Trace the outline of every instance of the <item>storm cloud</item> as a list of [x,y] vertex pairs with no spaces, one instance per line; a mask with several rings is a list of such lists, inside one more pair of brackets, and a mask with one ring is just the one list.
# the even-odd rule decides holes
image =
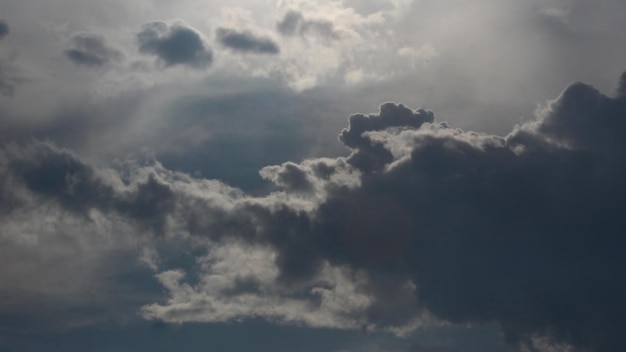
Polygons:
[[228,28],[217,28],[216,33],[217,39],[222,45],[235,51],[247,53],[270,54],[278,54],[280,50],[277,44],[271,38],[256,35],[248,31],[239,31]]
[[142,31],[137,34],[137,40],[139,47],[139,51],[144,54],[156,55],[166,66],[185,65],[196,68],[206,68],[213,62],[213,52],[196,30],[182,23],[169,24],[161,21],[156,21],[144,25]]
[[[338,185],[327,176],[317,179],[327,196],[310,215],[285,204],[270,212],[259,205],[241,208],[260,226],[259,240],[276,248],[280,282],[295,283],[314,279],[326,262],[368,272],[368,280],[361,288],[373,301],[356,316],[380,327],[408,325],[416,316],[430,312],[440,319],[456,323],[499,323],[512,345],[537,348],[537,336],[595,351],[610,351],[622,348],[626,342],[622,335],[626,313],[622,300],[624,273],[620,269],[625,242],[620,230],[624,225],[619,204],[626,191],[623,147],[618,145],[621,119],[625,114],[625,95],[605,96],[590,86],[578,83],[567,88],[560,97],[549,105],[537,121],[523,125],[504,138],[453,129],[444,124],[424,124],[421,112],[408,114],[403,106],[384,104],[379,114],[366,117],[376,121],[374,131],[361,133],[372,146],[381,145],[394,159],[373,169],[361,170],[360,186]],[[282,168],[274,169],[277,178],[264,174],[289,190],[302,189],[302,168],[286,163]],[[387,111],[398,111],[397,119],[382,120]],[[399,128],[400,116],[406,116],[410,122]],[[316,179],[310,167],[309,179]],[[576,128],[581,123],[589,129]]]
[[119,60],[124,56],[121,52],[108,46],[104,37],[97,35],[85,33],[75,35],[72,39],[72,48],[65,51],[65,55],[73,62],[79,65],[90,66],[101,66],[110,62],[111,61]]
[[625,45],[626,3],[612,0],[448,1],[378,0],[164,1],[24,0],[3,2],[0,24],[0,351],[131,351],[140,345],[151,350],[284,351],[609,352],[626,350],[626,288],[623,201],[626,197],[626,106]]
[[[73,154],[46,143],[22,147],[5,147],[1,159],[4,208],[16,209],[29,199],[25,194],[43,197],[80,216],[88,216],[87,209],[96,209],[107,217],[118,217],[161,238],[184,232],[213,248],[185,270],[164,268],[157,277],[170,294],[168,301],[143,306],[143,317],[170,322],[219,322],[256,317],[308,325],[360,329],[363,325],[401,333],[420,325],[447,322],[458,324],[498,324],[510,345],[544,352],[557,345],[602,352],[625,348],[626,308],[623,301],[626,275],[622,268],[626,241],[621,230],[626,226],[621,205],[626,193],[626,157],[622,135],[626,113],[625,79],[623,75],[615,94],[609,96],[584,83],[574,83],[539,112],[536,120],[522,124],[504,137],[459,130],[437,122],[429,110],[412,110],[402,104],[384,103],[377,114],[354,114],[339,139],[352,151],[349,157],[312,159],[263,168],[262,177],[275,183],[279,191],[256,198],[220,183],[167,170],[158,164],[121,166],[113,172],[91,166]],[[360,163],[362,153],[375,162]],[[249,258],[235,264],[232,258]]]

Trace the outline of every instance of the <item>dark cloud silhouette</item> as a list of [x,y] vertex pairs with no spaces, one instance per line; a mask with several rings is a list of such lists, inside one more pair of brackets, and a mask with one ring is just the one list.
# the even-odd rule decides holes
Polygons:
[[[429,317],[457,324],[497,324],[511,345],[546,352],[552,342],[598,352],[616,351],[626,349],[626,304],[623,299],[626,288],[623,253],[626,249],[622,203],[626,196],[626,156],[623,135],[626,112],[625,80],[623,76],[616,94],[610,97],[583,83],[572,84],[533,121],[521,125],[505,137],[456,130],[443,123],[435,123],[433,113],[393,103],[382,104],[378,114],[354,114],[339,139],[353,151],[347,158],[315,159],[264,168],[261,175],[283,190],[264,197],[251,197],[219,183],[196,179],[164,169],[157,163],[109,173],[94,167],[72,154],[47,143],[5,147],[0,155],[3,197],[15,207],[22,191],[53,201],[78,216],[93,208],[159,234],[185,231],[197,239],[208,239],[213,246],[240,241],[261,248],[271,248],[278,272],[272,277],[237,275],[234,283],[221,289],[217,301],[207,301],[207,294],[180,282],[185,275],[179,271],[167,271],[158,276],[172,295],[183,294],[167,302],[144,307],[144,317],[169,321],[215,321],[209,315],[232,295],[274,294],[284,298],[305,300],[319,312],[325,301],[311,292],[333,292],[316,280],[330,266],[360,273],[350,291],[351,298],[366,295],[368,303],[329,313],[322,321],[337,320],[336,326],[357,328],[370,325],[382,330],[409,326],[417,319]],[[251,311],[250,315],[299,322],[291,312]],[[226,317],[245,318],[245,314],[227,312]],[[359,162],[362,153],[375,162]]]
[[92,66],[101,66],[106,64],[111,61],[119,60],[124,56],[121,52],[108,46],[104,37],[97,35],[84,33],[75,35],[72,40],[72,48],[65,51],[65,55],[73,62],[79,65]]
[[298,35],[302,36],[311,35],[318,36],[327,39],[339,39],[339,34],[334,27],[333,23],[329,21],[306,19],[299,11],[289,10],[280,21],[276,23],[276,28],[279,33],[285,36],[293,36]]
[[6,22],[2,20],[0,20],[0,40],[4,39],[10,32],[10,28]]
[[167,66],[180,65],[185,65],[197,68],[206,68],[212,63],[213,57],[212,50],[204,42],[200,34],[192,28],[180,23],[172,24],[171,25],[161,21],[157,21],[144,25],[142,30],[137,36],[140,53],[155,55]]
[[217,40],[223,45],[235,51],[241,52],[265,54],[278,54],[280,50],[277,44],[273,40],[267,37],[258,36],[248,31],[237,31],[233,29],[225,28],[218,28],[216,31]]
[[[396,273],[405,271],[416,285],[420,304],[437,316],[453,322],[499,322],[511,343],[525,345],[533,334],[548,335],[558,341],[597,351],[619,350],[626,346],[626,340],[620,332],[626,325],[626,307],[621,299],[626,273],[615,269],[622,265],[621,253],[626,245],[620,230],[625,224],[620,215],[620,201],[626,194],[624,141],[620,138],[626,113],[626,96],[607,97],[586,84],[576,83],[566,89],[560,97],[550,104],[538,121],[524,125],[505,138],[460,131],[441,125],[398,131],[389,130],[364,136],[372,145],[381,144],[395,157],[393,161],[362,178],[362,187],[338,192],[319,208],[315,218],[321,229],[313,235],[330,234],[326,241],[337,241],[331,254],[337,262]],[[299,267],[315,266],[316,257]],[[618,92],[624,91],[622,81]]]
[[[389,308],[412,302],[446,320],[457,323],[496,322],[501,325],[510,344],[533,346],[533,335],[548,336],[558,342],[596,351],[612,351],[624,348],[626,341],[621,332],[626,326],[626,308],[622,299],[626,272],[616,269],[623,265],[622,253],[626,246],[621,230],[626,224],[621,215],[620,200],[626,196],[626,167],[622,133],[626,106],[622,80],[616,97],[605,96],[589,86],[579,83],[570,86],[543,113],[537,121],[523,125],[505,138],[452,129],[444,124],[416,127],[425,122],[419,113],[410,114],[399,105],[384,104],[379,115],[353,117],[352,122],[370,121],[378,132],[356,133],[359,147],[348,160],[358,154],[365,144],[385,146],[381,160],[394,156],[384,165],[367,166],[359,188],[335,188],[311,219],[284,207],[281,224],[273,224],[268,213],[265,231],[278,237],[273,242],[279,250],[278,262],[285,277],[291,280],[311,277],[324,260],[366,269],[372,276],[371,293],[378,297],[367,313],[370,320],[393,326],[409,320],[418,310]],[[402,274],[416,284],[415,301],[400,300],[401,279],[390,285],[388,278]],[[387,109],[395,106],[395,117],[405,116],[409,121],[402,129],[392,128],[403,124],[382,121]],[[351,133],[343,132],[341,139],[348,142]],[[346,131],[369,130],[350,126]]]
[[363,115],[365,114],[355,114],[349,117],[349,127],[343,130],[339,136],[339,140],[346,146],[350,148],[354,151],[348,160],[352,164],[362,171],[369,171],[379,169],[386,164],[393,160],[392,154],[380,144],[370,142],[372,141],[363,134],[366,132],[378,131],[390,128],[418,128],[425,123],[430,123],[434,122],[434,113],[427,110],[421,109],[415,112],[401,104],[388,103],[381,105],[379,114]]

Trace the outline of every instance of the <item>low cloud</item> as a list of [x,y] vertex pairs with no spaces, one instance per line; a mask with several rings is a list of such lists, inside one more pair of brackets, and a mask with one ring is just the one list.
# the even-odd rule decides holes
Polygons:
[[228,28],[218,28],[216,31],[217,40],[224,46],[234,51],[246,53],[271,54],[278,54],[280,50],[277,44],[271,38],[256,35],[248,31],[238,31]]
[[[157,278],[168,293],[167,300],[142,306],[144,318],[172,322],[215,322],[260,317],[277,322],[352,329],[373,328],[404,334],[419,326],[442,324],[496,324],[502,328],[507,342],[521,349],[545,351],[558,347],[605,352],[625,349],[624,326],[626,311],[623,301],[626,279],[623,268],[624,236],[623,200],[626,196],[626,143],[622,137],[626,112],[626,76],[622,77],[616,94],[609,96],[584,83],[575,83],[539,112],[536,120],[518,126],[505,137],[459,130],[435,121],[432,111],[411,109],[401,104],[384,103],[377,114],[354,114],[339,139],[352,151],[348,157],[312,159],[263,168],[260,175],[276,184],[276,192],[255,197],[216,181],[199,179],[165,169],[158,162],[121,164],[109,169],[94,167],[70,152],[46,143],[3,147],[0,157],[3,215],[7,220],[35,201],[55,205],[79,218],[92,219],[95,211],[101,218],[123,222],[140,233],[174,243],[191,239],[189,246],[204,249],[187,265],[168,261],[167,248],[151,253],[150,266],[158,270]],[[414,350],[437,350],[415,345]]]
[[206,68],[213,62],[213,53],[211,49],[205,42],[200,34],[194,29],[182,23],[169,24],[161,21],[156,21],[144,25],[142,30],[137,36],[139,51],[144,54],[154,55],[167,66],[184,65],[196,68]]
[[75,35],[72,40],[72,48],[65,51],[65,54],[74,64],[95,67],[102,66],[112,61],[120,60],[123,56],[121,52],[108,46],[104,37],[97,35],[84,33]]

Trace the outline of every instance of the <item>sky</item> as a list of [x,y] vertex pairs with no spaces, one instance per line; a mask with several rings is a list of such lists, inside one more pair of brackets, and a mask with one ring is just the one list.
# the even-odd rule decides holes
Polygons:
[[92,351],[451,352],[604,352],[626,350],[626,218],[622,215],[626,190],[626,109],[626,2],[615,0],[331,0],[176,0],[20,0],[0,0],[0,351]]

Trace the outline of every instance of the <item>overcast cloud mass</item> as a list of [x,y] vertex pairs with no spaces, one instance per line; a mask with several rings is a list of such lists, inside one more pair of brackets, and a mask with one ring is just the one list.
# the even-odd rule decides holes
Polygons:
[[626,46],[626,5],[615,1],[550,0],[546,1],[375,0],[357,1],[166,1],[0,0],[0,279],[0,351],[149,351],[490,352],[609,352],[626,350],[626,222],[622,208],[626,193]]

